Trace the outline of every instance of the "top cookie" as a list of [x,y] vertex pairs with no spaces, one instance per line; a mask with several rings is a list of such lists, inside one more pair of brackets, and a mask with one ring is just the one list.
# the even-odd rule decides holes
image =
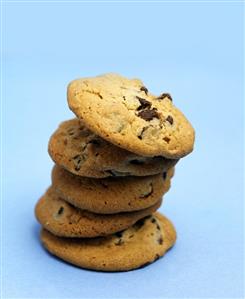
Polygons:
[[72,81],[68,87],[68,103],[70,108],[85,125],[87,127],[98,135],[110,142],[118,146],[133,152],[139,155],[152,157],[155,156],[163,156],[167,158],[174,159],[180,158],[186,155],[192,151],[194,142],[194,130],[191,125],[182,113],[174,106],[170,95],[165,93],[157,97],[151,94],[140,80],[136,79],[128,79],[116,74],[108,74],[96,77],[80,79]]

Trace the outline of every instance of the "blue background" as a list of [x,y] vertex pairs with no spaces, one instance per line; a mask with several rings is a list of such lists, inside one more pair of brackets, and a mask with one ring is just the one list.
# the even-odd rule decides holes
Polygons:
[[[2,208],[3,232],[2,236],[3,262],[3,298],[140,298],[243,297],[243,165],[243,70],[242,17],[243,9],[241,3],[183,3],[45,3],[3,3],[3,197]],[[153,92],[159,94],[162,90],[171,92],[175,103],[188,117],[196,129],[195,151],[178,164],[171,191],[167,195],[161,210],[175,223],[178,233],[178,240],[175,247],[162,259],[146,268],[126,273],[98,273],[79,269],[68,265],[48,255],[41,247],[38,240],[39,226],[34,218],[33,211],[35,203],[50,183],[51,160],[47,153],[48,138],[60,122],[73,116],[66,104],[66,87],[68,82],[76,77],[91,76],[112,71],[131,77],[140,77]]]

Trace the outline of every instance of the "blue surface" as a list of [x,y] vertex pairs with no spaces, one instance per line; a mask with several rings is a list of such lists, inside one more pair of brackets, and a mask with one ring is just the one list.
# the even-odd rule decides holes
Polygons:
[[[94,4],[81,4],[3,3],[4,42],[3,89],[3,188],[3,298],[189,298],[193,297],[208,298],[243,297],[243,162],[242,75],[242,3],[214,3]],[[69,81],[77,77],[94,75],[114,71],[130,77],[141,77],[149,88],[158,95],[162,90],[171,92],[177,106],[182,109],[193,124],[197,133],[195,151],[178,164],[171,191],[167,194],[162,210],[175,223],[178,233],[178,240],[175,247],[162,259],[146,268],[126,273],[110,274],[82,270],[68,265],[48,255],[40,246],[38,238],[39,226],[34,218],[33,211],[36,201],[50,183],[50,172],[52,163],[47,153],[47,143],[50,135],[61,121],[73,117],[66,104],[66,86]]]

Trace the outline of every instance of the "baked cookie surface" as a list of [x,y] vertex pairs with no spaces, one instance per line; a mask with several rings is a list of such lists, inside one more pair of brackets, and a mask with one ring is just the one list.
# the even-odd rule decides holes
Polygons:
[[144,177],[113,177],[101,179],[97,179],[77,176],[70,173],[62,167],[55,165],[52,172],[52,186],[60,197],[80,209],[100,214],[111,214],[123,212],[129,212],[147,208],[158,202],[161,198],[170,188],[170,179],[173,174],[173,168],[163,174]]
[[114,176],[126,176],[130,175],[135,176],[144,176],[157,174],[165,171],[172,167],[177,163],[177,159],[166,159],[162,157],[152,157],[154,158],[140,156],[116,146],[101,138],[89,130],[77,119],[72,119],[62,123],[50,138],[48,150],[50,155],[54,162],[63,167],[74,174],[82,176],[100,178]]
[[69,85],[67,94],[69,107],[84,124],[88,128],[103,138],[116,145],[139,155],[152,157],[157,156],[161,156],[172,159],[177,159],[186,155],[192,151],[194,142],[194,130],[189,122],[183,114],[173,104],[170,94],[162,94],[159,96],[155,96],[148,91],[143,82],[137,79],[128,79],[116,74],[107,74],[101,76],[90,78],[85,78],[72,81]]
[[76,208],[71,205],[59,197],[53,189],[49,188],[45,194],[40,199],[36,205],[35,211],[36,217],[41,225],[47,230],[55,235],[63,237],[70,237],[89,238],[109,235],[126,229],[131,226],[139,220],[155,212],[161,206],[161,200],[151,207],[139,211],[114,214],[107,215],[103,214],[96,214]]
[[146,265],[156,260],[160,257],[164,255],[167,250],[172,247],[176,240],[176,232],[172,223],[164,216],[159,213],[155,213],[152,215],[140,220],[134,225],[128,229],[116,234],[110,236],[91,239],[62,238],[54,236],[46,230],[42,230],[41,235],[41,240],[45,248],[52,254],[66,261],[79,267],[102,271],[125,271],[135,269]]

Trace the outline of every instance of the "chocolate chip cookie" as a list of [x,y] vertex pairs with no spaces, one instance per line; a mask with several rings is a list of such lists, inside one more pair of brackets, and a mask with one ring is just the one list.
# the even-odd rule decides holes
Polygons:
[[152,206],[148,208],[138,211],[104,215],[106,214],[97,214],[76,208],[59,197],[55,191],[50,187],[45,194],[38,202],[35,209],[36,217],[43,227],[55,235],[65,237],[89,238],[109,235],[126,229],[134,224],[140,219],[153,213],[161,206],[161,200]]
[[46,230],[42,230],[41,235],[41,239],[44,246],[50,253],[66,261],[79,267],[102,271],[125,271],[135,269],[150,264],[165,254],[165,252],[173,246],[176,240],[176,234],[175,229],[171,222],[165,217],[158,213],[152,215],[140,220],[128,229],[110,236],[89,239],[63,238],[55,236]]
[[189,122],[183,114],[173,105],[172,98],[168,93],[163,93],[158,96],[151,94],[141,81],[137,79],[128,79],[116,74],[106,74],[99,77],[78,79],[71,82],[68,87],[68,103],[70,108],[83,123],[88,128],[96,134],[116,145],[139,155],[152,157],[157,156],[161,156],[171,159],[177,159],[186,155],[192,151],[194,142],[194,130]]
[[56,165],[53,169],[52,174],[52,183],[53,187],[62,199],[81,209],[100,214],[110,214],[123,212],[127,212],[145,209],[157,203],[164,193],[166,193],[170,187],[170,179],[173,174],[173,169],[170,169],[167,173],[144,177],[113,177],[101,179],[97,179],[77,176],[68,172],[68,171],[63,168]]
[[82,125],[78,119],[72,119],[62,123],[51,137],[49,143],[49,153],[54,162],[71,172],[77,175],[89,177],[101,178],[113,176],[126,176],[130,175],[137,176],[143,176],[152,175],[164,172],[175,165],[177,161],[176,159],[166,159],[162,157],[143,157],[116,146],[99,137]]

